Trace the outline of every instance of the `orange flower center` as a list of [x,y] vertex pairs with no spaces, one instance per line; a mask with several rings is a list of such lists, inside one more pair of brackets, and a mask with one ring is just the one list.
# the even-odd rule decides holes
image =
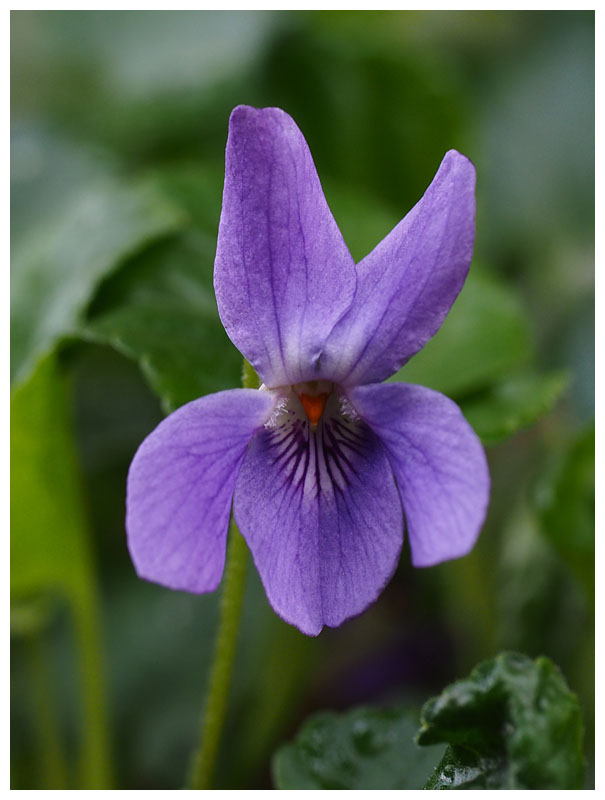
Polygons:
[[303,393],[299,393],[300,400],[308,419],[312,426],[316,427],[323,413],[329,393],[327,391],[314,396]]

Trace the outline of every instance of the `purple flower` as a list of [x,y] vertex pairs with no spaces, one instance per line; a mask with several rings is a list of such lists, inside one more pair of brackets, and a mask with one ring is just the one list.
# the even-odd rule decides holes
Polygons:
[[405,517],[414,566],[427,566],[464,555],[472,549],[486,514],[490,477],[482,445],[456,405],[446,397],[427,388],[401,383],[380,384],[409,360],[437,332],[466,278],[473,250],[475,170],[469,160],[454,150],[448,152],[423,198],[369,255],[356,266],[327,205],[307,143],[292,118],[280,109],[239,106],[231,114],[214,280],[220,316],[231,340],[254,367],[264,383],[260,390],[233,389],[194,400],[168,417],[145,440],[134,457],[127,481],[127,527],[130,551],[139,576],[175,589],[198,593],[214,591],[223,573],[230,509],[252,553],[272,608],[284,619],[310,636],[358,614],[376,599],[395,571],[402,545]]

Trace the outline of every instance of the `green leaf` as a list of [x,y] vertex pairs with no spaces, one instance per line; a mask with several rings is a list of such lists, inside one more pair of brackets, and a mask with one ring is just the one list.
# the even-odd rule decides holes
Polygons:
[[444,752],[440,745],[423,750],[416,745],[413,738],[417,728],[417,716],[400,709],[385,709],[359,708],[342,715],[326,712],[315,715],[304,724],[295,741],[278,749],[273,762],[273,774],[277,789],[421,789],[433,766]]
[[506,378],[480,395],[460,404],[467,419],[484,443],[488,445],[495,444],[522,429],[531,426],[542,416],[552,410],[569,385],[569,375],[563,371],[557,371],[541,375],[530,373],[515,375]]
[[179,227],[182,221],[182,214],[160,194],[153,182],[147,180],[124,186],[111,179],[90,188],[61,210],[57,218],[47,224],[43,230],[33,230],[26,243],[14,254],[11,287],[11,312],[12,378],[19,381],[27,377],[39,356],[53,348],[58,340],[74,332],[100,281],[129,256],[138,251],[147,243]]
[[252,388],[256,389],[261,387],[261,381],[253,366],[244,358],[242,368],[242,386],[245,388]]
[[582,750],[582,720],[577,699],[570,691],[560,671],[549,659],[542,657],[533,661],[526,656],[515,653],[501,653],[495,658],[481,663],[471,673],[469,677],[451,684],[440,695],[428,701],[421,711],[421,728],[416,739],[420,745],[449,744],[446,753],[425,788],[432,789],[470,788],[493,789],[568,789],[581,787],[584,769]]
[[12,594],[25,595],[45,589],[72,589],[80,584],[88,568],[88,551],[86,541],[86,524],[79,482],[77,458],[71,436],[65,385],[52,355],[42,360],[29,380],[14,391],[11,400],[11,588]]
[[221,208],[224,177],[224,158],[211,161],[190,160],[156,168],[153,174],[159,189],[166,198],[180,208],[187,217],[190,224],[216,240]]
[[55,355],[51,353],[39,362],[29,378],[14,390],[11,400],[11,603],[14,613],[13,632],[28,635],[37,632],[45,620],[43,615],[51,613],[53,600],[59,597],[68,601],[72,613],[79,654],[79,681],[75,684],[82,692],[83,717],[82,746],[79,785],[88,788],[107,788],[111,783],[101,649],[96,602],[96,580],[88,539],[88,531],[68,402],[68,388],[58,368]]
[[565,448],[564,452],[555,459],[536,487],[534,502],[539,515],[542,532],[582,582],[594,603],[595,579],[595,431],[593,423]]
[[472,266],[467,280],[442,327],[420,352],[391,379],[424,385],[451,396],[459,396],[486,387],[499,377],[526,363],[531,355],[531,335],[527,316],[515,293],[499,280],[476,266]]
[[219,319],[212,284],[215,241],[199,232],[160,243],[133,259],[104,285],[91,311],[91,320],[78,331],[84,338],[113,346],[125,355],[138,361],[153,390],[161,398],[165,411],[170,411],[189,401],[206,394],[239,385],[241,377],[241,356],[229,340]]

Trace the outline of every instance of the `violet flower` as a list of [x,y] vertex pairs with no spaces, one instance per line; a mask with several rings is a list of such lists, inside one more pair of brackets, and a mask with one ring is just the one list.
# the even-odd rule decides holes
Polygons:
[[421,568],[464,555],[472,549],[485,516],[489,492],[489,477],[483,447],[455,403],[436,391],[403,383],[380,383],[404,365],[438,330],[468,275],[474,240],[474,168],[470,161],[454,150],[448,151],[424,197],[375,249],[356,266],[328,207],[308,146],[292,118],[280,109],[239,106],[231,114],[214,280],[220,316],[230,338],[264,381],[260,390],[232,389],[194,400],[165,419],[139,447],[128,474],[127,527],[130,551],[139,576],[171,588],[196,593],[213,591],[221,580],[232,500],[235,520],[250,549],[272,607],[285,620],[310,636],[358,614],[376,599],[393,574],[402,548],[405,516],[413,564]]

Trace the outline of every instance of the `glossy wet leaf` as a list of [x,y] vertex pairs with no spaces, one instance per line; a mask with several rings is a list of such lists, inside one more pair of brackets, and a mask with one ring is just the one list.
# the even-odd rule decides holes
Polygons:
[[80,335],[97,342],[108,344],[138,362],[153,391],[161,398],[164,408],[168,411],[200,396],[239,385],[241,377],[241,357],[228,338],[219,319],[212,286],[212,276],[215,241],[199,232],[186,237],[167,241],[147,250],[127,264],[122,271],[105,285],[93,307],[90,322],[80,329]]
[[548,658],[542,657],[533,661],[526,656],[514,653],[502,653],[495,658],[481,663],[471,673],[469,677],[451,684],[439,696],[427,701],[421,712],[421,727],[417,740],[420,745],[449,744],[446,753],[425,787],[429,789],[476,788],[481,789],[568,789],[581,788],[584,770],[582,750],[582,720],[577,698],[569,689],[560,671]]
[[542,416],[552,410],[563,394],[569,383],[569,375],[561,370],[544,374],[528,373],[506,377],[481,395],[461,404],[465,416],[485,444],[495,444],[522,429],[531,426]]
[[274,756],[273,765],[274,781],[277,789],[421,789],[433,767],[443,753],[443,747],[439,745],[425,749],[417,746],[414,741],[418,718],[412,713],[399,709],[386,709],[358,708],[345,714],[323,713],[317,714],[306,722],[294,741],[283,746]]
[[531,353],[531,336],[528,318],[515,293],[496,277],[472,265],[466,282],[442,327],[423,349],[391,379],[424,385],[454,397],[486,387],[496,379],[527,362]]
[[41,229],[33,230],[13,256],[11,288],[11,377],[17,380],[25,379],[39,356],[53,348],[58,340],[73,333],[78,325],[100,282],[126,259],[152,240],[174,230],[182,224],[182,214],[159,193],[152,181],[139,181],[125,185],[108,179],[101,184],[96,183],[77,196]]

